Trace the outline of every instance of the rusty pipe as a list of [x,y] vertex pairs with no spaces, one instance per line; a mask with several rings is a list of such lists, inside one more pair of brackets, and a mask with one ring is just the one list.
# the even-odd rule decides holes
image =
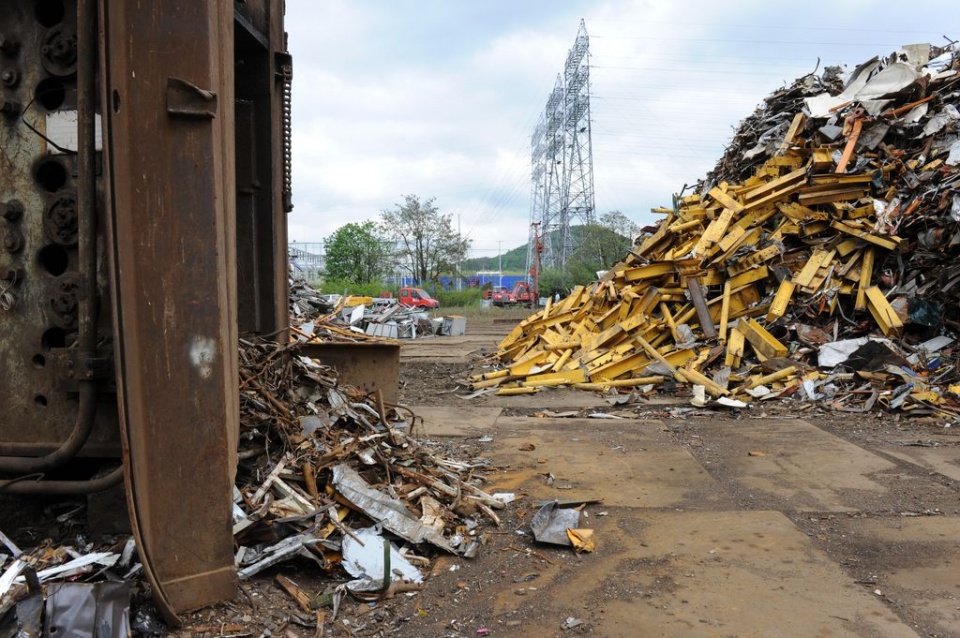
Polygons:
[[81,39],[82,49],[78,51],[77,75],[78,79],[77,107],[78,111],[78,233],[80,239],[78,249],[84,293],[79,300],[79,315],[78,319],[79,347],[81,356],[93,358],[96,354],[97,344],[96,312],[97,306],[96,206],[96,146],[95,115],[97,51],[97,4],[95,0],[78,0],[78,32],[82,34]]
[[[97,6],[95,0],[78,0],[78,49],[77,72],[78,150],[78,249],[82,290],[79,296],[78,327],[78,353],[81,360],[88,360],[96,357],[97,341],[96,317],[97,301],[96,215],[95,132],[95,110],[97,51]],[[45,472],[58,468],[76,456],[88,439],[93,429],[96,414],[97,386],[93,379],[79,379],[79,403],[77,419],[70,436],[54,451],[44,457],[0,457],[0,472],[7,473]]]
[[121,483],[123,479],[123,466],[121,465],[102,477],[92,479],[71,481],[67,480],[38,480],[16,479],[0,481],[0,493],[5,494],[30,495],[83,495],[103,491]]

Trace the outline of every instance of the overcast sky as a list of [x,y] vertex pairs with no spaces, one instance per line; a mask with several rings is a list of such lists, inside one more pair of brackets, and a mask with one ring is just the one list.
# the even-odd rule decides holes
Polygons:
[[720,156],[735,127],[771,91],[825,64],[855,64],[913,42],[946,43],[944,36],[960,39],[960,1],[932,0],[916,3],[875,0],[758,0],[287,0],[286,24],[294,60],[294,210],[289,219],[291,241],[320,242],[345,223],[379,218],[379,211],[401,202],[405,193],[434,198],[441,211],[452,214],[472,243],[474,256],[491,256],[526,242],[530,217],[530,137],[583,18],[590,36],[594,170],[597,213],[618,209],[640,225],[655,222],[649,208],[670,204],[672,193],[702,177]]

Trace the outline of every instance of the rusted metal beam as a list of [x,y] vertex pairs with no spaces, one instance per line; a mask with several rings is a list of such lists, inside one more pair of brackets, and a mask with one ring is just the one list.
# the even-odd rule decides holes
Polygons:
[[173,0],[145,5],[136,0],[100,0],[103,17],[102,103],[105,107],[108,243],[111,270],[121,429],[127,473],[126,487],[137,545],[158,605],[168,622],[176,623],[180,613],[234,597],[236,588],[230,513],[239,422],[237,370],[234,150],[233,2]]

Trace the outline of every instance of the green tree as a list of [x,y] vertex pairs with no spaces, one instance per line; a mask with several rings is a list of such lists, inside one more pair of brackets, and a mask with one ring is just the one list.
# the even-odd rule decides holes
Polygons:
[[465,256],[470,242],[453,229],[452,215],[440,213],[433,197],[422,202],[417,195],[404,195],[404,204],[395,204],[393,209],[381,211],[382,226],[387,237],[396,248],[395,257],[397,267],[410,273],[420,285],[437,281],[441,274],[455,272],[456,266]]
[[597,224],[581,226],[581,240],[577,249],[572,256],[572,261],[577,262],[589,270],[598,271],[605,270],[623,259],[632,247],[634,238],[639,231],[638,227],[620,211],[611,211],[600,216]]
[[587,284],[595,280],[598,272],[605,271],[624,258],[633,245],[633,239],[639,231],[639,227],[619,211],[611,211],[599,217],[598,223],[572,227],[571,232],[576,233],[578,248],[569,256],[564,270],[546,268],[540,273],[540,295],[551,295],[556,292],[566,294],[573,286]]
[[379,280],[386,270],[387,262],[386,246],[379,228],[372,220],[359,223],[349,223],[336,230],[326,241],[325,252],[326,274],[329,279],[352,284],[362,284]]

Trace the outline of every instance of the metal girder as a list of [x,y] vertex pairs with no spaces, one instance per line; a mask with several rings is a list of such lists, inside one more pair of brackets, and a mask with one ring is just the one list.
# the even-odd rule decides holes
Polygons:
[[167,620],[176,624],[179,613],[234,597],[236,589],[231,523],[231,499],[239,425],[234,200],[234,110],[233,1],[170,0],[146,5],[134,0],[101,0],[102,103],[104,110],[108,215],[108,251],[111,267],[119,400],[128,500],[139,551],[157,603]]

